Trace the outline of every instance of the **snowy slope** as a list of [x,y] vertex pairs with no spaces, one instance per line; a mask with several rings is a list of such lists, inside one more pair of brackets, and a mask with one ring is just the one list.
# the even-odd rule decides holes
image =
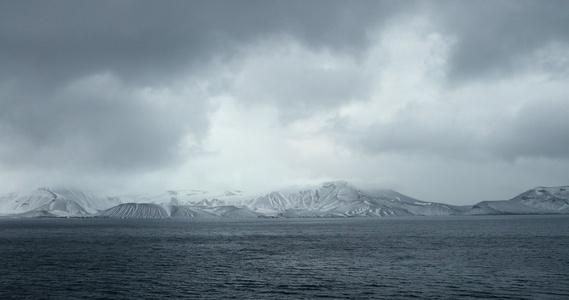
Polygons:
[[326,182],[322,186],[304,189],[276,191],[247,202],[246,205],[253,210],[266,215],[279,215],[291,217],[295,216],[302,217],[314,217],[327,216],[331,217],[362,216],[382,217],[387,216],[438,215],[458,214],[462,212],[458,207],[436,203],[426,202],[411,198],[391,190],[373,190],[367,191],[358,189],[344,181]]
[[537,187],[527,191],[508,201],[537,209],[544,213],[569,213],[569,186],[563,186],[561,187]]
[[228,218],[258,218],[259,214],[254,212],[247,207],[239,207],[231,205],[229,206],[220,206],[212,207],[209,211],[221,217]]
[[243,199],[249,197],[242,191],[209,192],[201,190],[183,190],[148,193],[135,195],[112,197],[101,196],[90,192],[59,188],[40,188],[31,192],[19,193],[13,193],[0,197],[0,216],[6,216],[32,218],[41,217],[85,217],[94,216],[114,218],[246,218],[259,216],[245,207],[229,205],[227,203],[238,203]]
[[538,187],[529,190],[507,201],[485,201],[475,204],[467,214],[565,214],[569,213],[569,186],[562,186],[560,187]]
[[106,218],[131,219],[160,219],[169,218],[168,212],[161,206],[156,204],[146,203],[124,203],[108,209],[97,214],[96,216]]
[[46,211],[55,216],[83,216],[93,214],[121,203],[119,199],[111,197],[100,196],[93,193],[61,188],[40,188],[33,191],[20,194],[13,193],[5,196],[0,196],[0,215],[16,215],[25,213],[28,215],[34,215],[34,212]]
[[258,218],[259,214],[253,212],[246,207],[228,206],[186,206],[174,205],[165,207],[158,204],[148,203],[124,203],[96,214],[97,217],[124,219],[154,219],[175,218],[179,219],[200,218]]
[[522,205],[518,203],[507,201],[482,201],[473,206],[466,214],[471,215],[483,215],[506,214],[538,214],[541,212],[534,208]]
[[182,206],[177,205],[169,206],[170,210],[170,217],[173,218],[185,219],[194,218],[218,218],[219,216],[213,213],[204,210],[198,207]]
[[335,181],[316,186],[275,191],[262,195],[253,196],[240,191],[209,192],[201,190],[178,190],[117,197],[108,197],[71,189],[40,188],[31,192],[18,194],[14,193],[0,197],[0,216],[27,217],[87,217],[94,216],[112,218],[237,218],[282,217],[296,218],[305,217],[381,217],[425,215],[429,216],[448,215],[528,214],[569,214],[569,187],[538,187],[527,191],[507,201],[483,201],[471,206],[456,206],[439,203],[421,201],[387,189],[363,190],[343,181]]

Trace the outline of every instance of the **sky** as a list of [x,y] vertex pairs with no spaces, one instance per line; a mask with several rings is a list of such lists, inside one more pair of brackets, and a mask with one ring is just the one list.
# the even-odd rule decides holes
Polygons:
[[0,1],[0,192],[4,193],[41,186],[63,185],[113,193],[173,189],[187,189],[265,191],[299,185],[318,184],[332,180],[345,180],[357,186],[392,189],[417,199],[454,204],[473,204],[479,201],[508,199],[532,187],[569,185],[569,1],[231,1]]

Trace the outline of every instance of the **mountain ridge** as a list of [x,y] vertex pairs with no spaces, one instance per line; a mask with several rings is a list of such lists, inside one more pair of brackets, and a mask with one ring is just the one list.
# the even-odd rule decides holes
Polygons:
[[29,218],[44,217],[90,217],[113,218],[244,218],[267,217],[302,218],[311,217],[378,217],[468,215],[525,214],[569,214],[569,186],[549,187],[539,186],[528,190],[508,200],[482,201],[475,204],[460,206],[419,200],[389,189],[360,189],[345,181],[330,181],[318,186],[310,186],[284,189],[258,195],[250,194],[237,190],[218,192],[210,192],[202,190],[172,190],[154,193],[133,194],[112,197],[66,188],[39,188],[34,191],[20,194],[12,193],[0,197],[0,216]]

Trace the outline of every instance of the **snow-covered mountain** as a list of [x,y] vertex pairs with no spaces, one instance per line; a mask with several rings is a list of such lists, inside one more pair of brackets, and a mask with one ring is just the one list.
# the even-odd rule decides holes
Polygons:
[[126,203],[124,204],[120,204],[118,205],[103,211],[97,214],[97,216],[102,217],[108,218],[127,219],[159,219],[168,218],[169,215],[165,208],[159,205],[150,203]]
[[538,187],[529,190],[507,201],[484,201],[473,205],[467,214],[477,215],[481,214],[485,215],[490,214],[569,214],[569,186],[563,186],[561,187]]
[[131,219],[182,218],[256,218],[260,215],[253,212],[248,208],[239,204],[250,195],[238,190],[218,192],[212,192],[201,190],[170,190],[165,192],[134,194],[118,197],[124,204],[119,205],[106,210],[95,215],[95,217]]
[[90,192],[86,192],[65,188],[40,188],[30,192],[19,194],[12,193],[4,196],[0,196],[0,215],[11,215],[24,217],[53,216],[67,217],[68,216],[88,216],[109,208],[121,203],[121,200],[115,197],[100,196]]
[[0,197],[0,216],[21,217],[92,217],[134,219],[165,218],[213,218],[306,217],[386,217],[423,215],[428,216],[452,215],[509,214],[569,214],[569,187],[540,187],[529,190],[507,201],[484,201],[471,206],[458,206],[418,200],[389,189],[363,190],[343,181],[335,181],[316,186],[275,191],[259,195],[249,194],[239,191],[210,192],[199,190],[182,190],[111,197],[69,189],[40,188],[31,192],[18,194],[14,193]]
[[265,215],[276,216],[299,217],[341,217],[364,216],[378,217],[393,216],[434,215],[445,215],[458,214],[464,211],[460,207],[438,203],[421,201],[390,190],[361,190],[344,181],[326,182],[320,187],[316,187],[294,190],[275,191],[250,201],[245,204],[253,210]]
[[200,206],[166,205],[168,206],[151,203],[124,203],[116,206],[96,214],[95,217],[125,219],[159,219],[174,218],[178,219],[201,218],[199,219],[208,218],[258,218],[259,214],[255,213],[246,207],[238,207],[233,205],[213,206]]
[[209,212],[198,207],[182,206],[170,206],[170,218],[184,219],[193,218],[219,218],[215,213]]

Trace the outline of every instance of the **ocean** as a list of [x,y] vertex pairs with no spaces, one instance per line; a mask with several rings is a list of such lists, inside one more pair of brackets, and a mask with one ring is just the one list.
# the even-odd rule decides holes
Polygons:
[[0,299],[312,299],[316,298],[347,299],[569,299],[569,216],[460,216],[452,217],[369,218],[311,219],[193,220],[38,219],[0,219]]

